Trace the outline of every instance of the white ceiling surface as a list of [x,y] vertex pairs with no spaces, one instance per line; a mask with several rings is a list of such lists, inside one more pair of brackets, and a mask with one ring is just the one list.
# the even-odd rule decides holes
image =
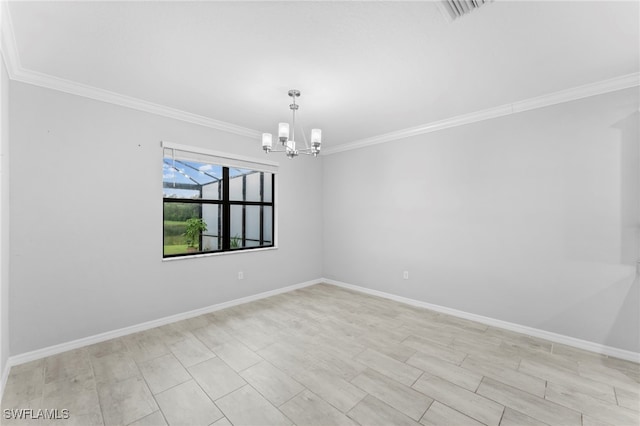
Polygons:
[[330,147],[611,78],[639,72],[639,2],[514,2],[497,0],[456,21],[448,22],[432,2],[10,2],[9,8],[21,68],[42,73],[252,129],[275,133],[277,122],[290,120],[288,88],[301,89],[299,116],[308,133],[311,127],[322,127],[324,147]]

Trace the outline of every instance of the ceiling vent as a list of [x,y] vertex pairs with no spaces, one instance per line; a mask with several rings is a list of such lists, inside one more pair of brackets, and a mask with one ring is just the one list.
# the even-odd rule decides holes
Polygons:
[[448,21],[452,21],[472,12],[492,0],[442,0],[437,3]]

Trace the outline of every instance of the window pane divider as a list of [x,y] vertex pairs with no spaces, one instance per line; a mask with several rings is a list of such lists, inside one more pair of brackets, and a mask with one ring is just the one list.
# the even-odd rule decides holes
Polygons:
[[[169,166],[173,173],[180,174],[178,183],[163,175],[163,220],[164,224],[163,243],[163,259],[188,258],[253,250],[262,250],[276,248],[275,175],[277,171],[277,162],[274,170],[270,170],[271,165],[266,164],[262,167],[253,167],[249,159],[244,158],[234,165],[212,161],[210,153],[193,150],[194,156],[184,155],[185,151],[177,153],[183,147],[163,145],[165,154],[180,155],[181,159],[175,158],[175,163],[169,164],[163,157],[163,169]],[[200,231],[198,240],[193,244],[197,234],[186,239],[182,229],[189,219],[201,219],[207,224],[207,229]],[[217,168],[217,173],[208,173],[211,165]],[[270,194],[269,201],[265,201],[267,190]],[[196,174],[207,176],[202,181]],[[222,155],[221,158],[234,158]],[[231,200],[233,194],[237,199]],[[218,187],[207,187],[214,184]],[[252,212],[249,216],[249,206]],[[183,244],[188,244],[185,250]]]

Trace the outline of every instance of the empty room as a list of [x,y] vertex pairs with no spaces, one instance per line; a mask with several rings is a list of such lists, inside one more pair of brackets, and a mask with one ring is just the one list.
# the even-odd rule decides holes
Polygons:
[[640,2],[485,0],[391,1],[86,1],[0,1],[0,392],[2,425],[135,426],[390,425],[449,426],[638,426],[640,420]]

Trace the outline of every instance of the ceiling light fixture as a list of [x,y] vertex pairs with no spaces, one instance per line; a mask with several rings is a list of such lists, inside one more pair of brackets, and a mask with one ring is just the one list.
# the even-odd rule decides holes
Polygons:
[[273,139],[271,133],[262,133],[262,147],[265,153],[276,152],[285,152],[288,158],[292,159],[301,154],[317,156],[320,152],[321,144],[321,129],[311,129],[311,148],[309,145],[303,131],[303,137],[306,148],[301,150],[296,149],[295,135],[296,117],[296,112],[300,106],[296,104],[296,98],[300,96],[300,91],[295,89],[290,89],[287,94],[293,99],[293,103],[289,106],[292,111],[292,124],[290,128],[289,123],[278,123],[278,139],[285,149],[281,150],[273,150]]

